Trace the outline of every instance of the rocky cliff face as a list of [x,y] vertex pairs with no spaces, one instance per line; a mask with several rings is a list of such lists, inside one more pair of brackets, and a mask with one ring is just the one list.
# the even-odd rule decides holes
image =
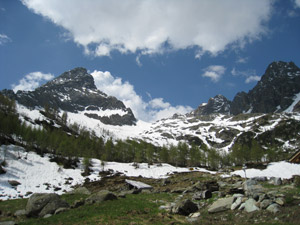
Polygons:
[[213,98],[210,98],[207,104],[203,104],[199,106],[196,110],[194,110],[191,114],[195,116],[206,115],[208,115],[214,113],[229,114],[230,112],[230,103],[231,103],[227,98],[222,95],[218,95]]
[[241,113],[245,112],[258,113],[263,113],[282,112],[288,108],[293,102],[295,97],[300,91],[300,69],[292,62],[287,63],[279,61],[280,62],[274,62],[269,65],[265,73],[255,87],[251,90],[247,94],[243,92],[236,95],[231,105],[231,113],[235,115]]
[[33,91],[19,91],[15,94],[12,90],[5,90],[1,92],[19,103],[29,108],[41,107],[42,108],[46,106],[52,108],[60,109],[64,111],[76,113],[80,111],[84,111],[86,116],[92,118],[97,119],[106,124],[117,125],[135,125],[136,120],[130,108],[126,108],[123,103],[114,97],[108,96],[96,88],[93,77],[89,74],[85,68],[76,68],[64,73],[55,79],[38,88]]
[[[274,62],[269,65],[261,79],[254,88],[247,93],[245,92],[241,92],[237,93],[232,102],[226,99],[224,96],[220,95],[210,99],[206,105],[202,104],[193,112],[195,116],[217,113],[236,115],[242,113],[276,113],[285,111],[293,104],[298,94],[300,94],[300,69],[292,62],[284,62],[280,61],[278,62]],[[299,108],[300,102],[296,102],[290,111],[295,112],[299,112]]]

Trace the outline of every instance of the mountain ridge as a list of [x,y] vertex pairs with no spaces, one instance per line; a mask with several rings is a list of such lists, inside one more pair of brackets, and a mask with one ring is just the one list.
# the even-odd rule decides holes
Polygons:
[[[109,96],[97,89],[94,82],[94,78],[89,74],[85,68],[78,67],[66,72],[65,72],[56,78],[37,88],[33,91],[19,91],[15,93],[11,90],[3,90],[1,93],[15,100],[20,104],[30,108],[40,107],[41,108],[48,107],[65,111],[75,113],[84,111],[87,117],[97,119],[105,124],[118,125],[133,125],[137,122],[131,109],[126,107],[123,102],[112,96]],[[102,115],[104,111],[110,111],[112,115]],[[122,111],[122,113],[117,113],[114,111]]]

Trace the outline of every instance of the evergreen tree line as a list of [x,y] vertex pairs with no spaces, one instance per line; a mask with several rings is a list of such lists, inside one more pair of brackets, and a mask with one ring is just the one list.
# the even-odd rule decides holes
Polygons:
[[57,157],[63,159],[67,159],[67,164],[79,157],[92,158],[97,158],[106,161],[146,163],[150,165],[154,163],[168,163],[175,166],[207,167],[215,169],[226,166],[239,165],[249,162],[261,162],[261,160],[279,160],[281,156],[275,148],[266,151],[253,139],[250,145],[235,144],[229,153],[223,154],[213,148],[209,148],[204,144],[198,146],[192,143],[188,144],[184,142],[180,142],[176,145],[158,147],[144,141],[126,140],[120,140],[114,141],[110,139],[106,141],[76,124],[73,124],[67,127],[67,112],[60,117],[56,109],[51,111],[49,107],[45,107],[43,114],[59,123],[64,129],[56,128],[52,126],[44,126],[43,129],[28,125],[24,122],[21,122],[16,111],[15,102],[1,95],[0,96],[0,135],[2,144],[7,136],[15,135],[21,144],[25,146],[27,150],[33,150],[42,155],[45,153],[51,153]]

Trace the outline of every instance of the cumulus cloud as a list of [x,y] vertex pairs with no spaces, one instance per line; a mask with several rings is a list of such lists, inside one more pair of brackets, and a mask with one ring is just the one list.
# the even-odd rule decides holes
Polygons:
[[246,78],[245,83],[255,82],[260,80],[261,78],[261,77],[256,75],[256,71],[254,70],[249,70],[251,69],[243,71],[242,70],[238,70],[235,68],[234,67],[231,71],[231,74],[234,76],[242,76]]
[[[95,71],[90,74],[94,77],[95,83],[98,89],[109,95],[114,96],[124,102],[125,106],[131,108],[136,117],[141,120],[151,122],[164,118],[169,117],[176,113],[183,114],[190,112],[192,108],[188,106],[171,106],[171,104],[165,101],[161,98],[156,98],[152,99],[148,102],[144,101],[141,96],[136,93],[133,85],[128,82],[123,82],[121,78],[115,77],[109,72]],[[151,96],[148,92],[148,96],[152,97]]]
[[116,50],[122,53],[135,53],[140,52],[144,54],[163,53],[167,49],[176,50],[195,47],[199,49],[196,53],[196,59],[202,56],[198,53],[208,52],[215,55],[223,51],[230,45],[240,46],[259,38],[266,32],[266,23],[270,18],[273,0],[253,0],[249,1],[233,0],[203,0],[199,1],[189,0],[182,1],[178,0],[131,0],[125,1],[113,0],[107,1],[83,0],[22,0],[23,4],[36,13],[48,18],[55,24],[63,27],[71,34],[74,41],[85,48],[85,53],[100,56],[109,56],[111,51]]
[[13,91],[16,92],[19,90],[26,91],[31,91],[35,89],[40,86],[42,82],[47,81],[48,81],[54,78],[54,75],[53,75],[49,73],[46,74],[41,72],[33,72],[28,74],[18,82],[20,83],[18,84],[13,84],[12,87]]
[[0,34],[0,45],[3,45],[9,42],[11,42],[11,40],[8,36],[4,34]]
[[218,82],[221,78],[224,73],[225,73],[226,69],[224,66],[218,65],[212,65],[203,70],[205,72],[201,75],[204,77],[207,77],[211,79],[214,82]]
[[245,83],[256,82],[260,80],[262,78],[259,76],[253,75],[255,76],[249,76],[245,81]]

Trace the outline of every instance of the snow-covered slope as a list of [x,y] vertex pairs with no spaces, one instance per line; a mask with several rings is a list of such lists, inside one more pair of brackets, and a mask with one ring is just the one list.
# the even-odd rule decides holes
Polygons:
[[[85,179],[88,177],[82,177],[83,166],[81,161],[76,169],[65,169],[54,162],[49,162],[50,158],[49,155],[41,156],[33,152],[26,152],[24,148],[13,145],[6,146],[2,145],[0,148],[0,163],[4,160],[6,165],[4,168],[6,173],[0,175],[0,199],[4,200],[17,198],[28,197],[33,193],[41,192],[44,193],[56,193],[61,194],[67,191],[71,191],[75,185],[83,184]],[[100,180],[99,171],[108,170],[134,177],[141,176],[148,178],[165,178],[175,172],[189,172],[189,168],[184,168],[174,167],[168,164],[156,165],[151,165],[149,168],[147,163],[140,163],[138,169],[131,163],[105,162],[104,168],[99,159],[91,159],[90,163],[93,165],[89,168],[93,171],[88,178],[93,181]],[[16,181],[21,183],[14,188],[8,181]],[[200,168],[195,168],[194,171],[198,171],[214,173]]]

